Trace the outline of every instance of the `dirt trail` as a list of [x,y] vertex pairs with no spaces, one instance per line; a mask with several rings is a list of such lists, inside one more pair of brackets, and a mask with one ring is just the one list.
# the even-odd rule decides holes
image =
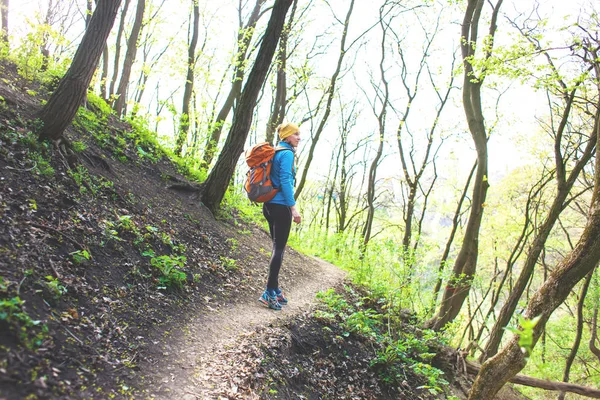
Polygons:
[[164,346],[164,359],[157,363],[155,371],[149,374],[151,378],[144,384],[149,398],[186,400],[218,398],[209,395],[213,388],[207,377],[214,374],[214,370],[223,367],[213,362],[213,357],[221,350],[234,342],[239,335],[248,334],[255,330],[293,317],[307,310],[316,303],[315,295],[319,292],[335,286],[343,281],[346,273],[337,267],[322,260],[316,259],[305,268],[313,270],[308,278],[292,282],[285,291],[290,303],[280,311],[269,310],[257,301],[259,293],[247,293],[238,297],[240,302],[197,316],[185,328],[186,335],[180,340],[170,340],[165,337],[165,342],[157,345]]

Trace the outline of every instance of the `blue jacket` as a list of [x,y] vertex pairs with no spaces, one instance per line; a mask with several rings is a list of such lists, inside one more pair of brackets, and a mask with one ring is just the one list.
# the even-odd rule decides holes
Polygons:
[[274,186],[280,189],[269,203],[281,204],[287,206],[294,206],[296,203],[294,197],[295,175],[294,150],[292,146],[286,142],[281,141],[276,147],[290,149],[290,151],[286,150],[281,150],[277,151],[273,159],[270,176]]

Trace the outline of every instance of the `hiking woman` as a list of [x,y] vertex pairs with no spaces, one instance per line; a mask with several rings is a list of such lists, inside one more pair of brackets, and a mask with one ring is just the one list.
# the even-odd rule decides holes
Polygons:
[[285,249],[291,228],[292,219],[297,224],[301,222],[301,216],[296,207],[294,196],[295,174],[295,165],[294,161],[296,149],[300,140],[300,132],[297,125],[290,123],[285,123],[277,127],[279,141],[271,169],[271,178],[273,185],[279,189],[273,199],[263,204],[263,214],[268,222],[270,235],[273,243],[272,254],[269,266],[269,274],[266,289],[258,301],[271,309],[280,310],[288,302],[279,286],[278,279]]

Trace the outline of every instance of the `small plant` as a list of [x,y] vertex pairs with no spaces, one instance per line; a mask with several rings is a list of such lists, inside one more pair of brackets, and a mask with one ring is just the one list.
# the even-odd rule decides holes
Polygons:
[[73,252],[69,253],[73,259],[73,261],[77,264],[82,264],[91,259],[91,254],[86,250],[78,250]]
[[230,249],[231,252],[234,253],[238,250],[239,244],[238,240],[234,238],[228,238],[225,242],[229,245]]
[[222,256],[221,255],[220,260],[222,265],[225,270],[230,271],[235,271],[239,268],[237,264],[237,260],[228,257]]
[[48,275],[44,283],[46,287],[54,298],[56,300],[60,299],[63,295],[67,293],[67,288],[56,278],[52,276]]
[[103,239],[101,242],[101,246],[105,246],[107,244],[111,241],[124,241],[118,236],[118,232],[115,228],[115,224],[113,222],[109,221],[104,221]]
[[89,190],[93,196],[96,196],[102,189],[111,188],[113,187],[113,183],[102,178],[96,178],[90,175],[88,169],[81,165],[79,165],[74,169],[69,170],[68,173],[79,187],[79,192],[82,194],[87,193]]
[[87,146],[86,144],[80,141],[74,141],[70,144],[72,144],[72,147],[75,152],[80,153],[86,150]]
[[123,231],[128,232],[134,232],[134,234],[137,230],[136,226],[132,220],[132,216],[127,215],[123,215],[123,216],[118,217],[117,224],[117,228]]
[[183,268],[187,258],[183,256],[175,256],[161,255],[163,256],[153,257],[150,261],[151,265],[157,268],[161,272],[161,276],[159,278],[160,288],[175,287],[182,287],[187,278],[186,274],[177,268]]
[[519,314],[518,322],[520,329],[515,327],[506,327],[505,329],[517,335],[519,335],[519,339],[518,343],[522,351],[526,358],[530,358],[529,357],[533,349],[533,339],[534,329],[540,319],[540,315],[532,319],[528,319]]
[[33,320],[23,308],[24,301],[17,296],[10,298],[0,298],[0,321],[4,321],[8,324],[10,329],[16,333],[20,341],[26,345],[30,350],[40,346],[48,333],[48,329],[47,325],[38,320]]

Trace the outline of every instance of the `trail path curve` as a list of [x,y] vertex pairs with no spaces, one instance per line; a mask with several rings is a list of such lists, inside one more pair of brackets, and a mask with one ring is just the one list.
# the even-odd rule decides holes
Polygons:
[[285,291],[290,303],[280,311],[269,310],[257,301],[259,294],[252,292],[238,297],[239,301],[229,306],[212,311],[193,319],[185,328],[186,334],[179,340],[169,341],[167,337],[163,343],[165,359],[159,361],[143,385],[146,387],[148,398],[186,400],[211,399],[211,382],[204,379],[220,365],[215,365],[212,359],[215,354],[235,341],[238,336],[250,333],[257,329],[271,325],[293,317],[311,308],[316,302],[315,294],[340,284],[345,276],[345,272],[330,263],[315,258],[307,268],[314,270],[309,276],[291,283]]

